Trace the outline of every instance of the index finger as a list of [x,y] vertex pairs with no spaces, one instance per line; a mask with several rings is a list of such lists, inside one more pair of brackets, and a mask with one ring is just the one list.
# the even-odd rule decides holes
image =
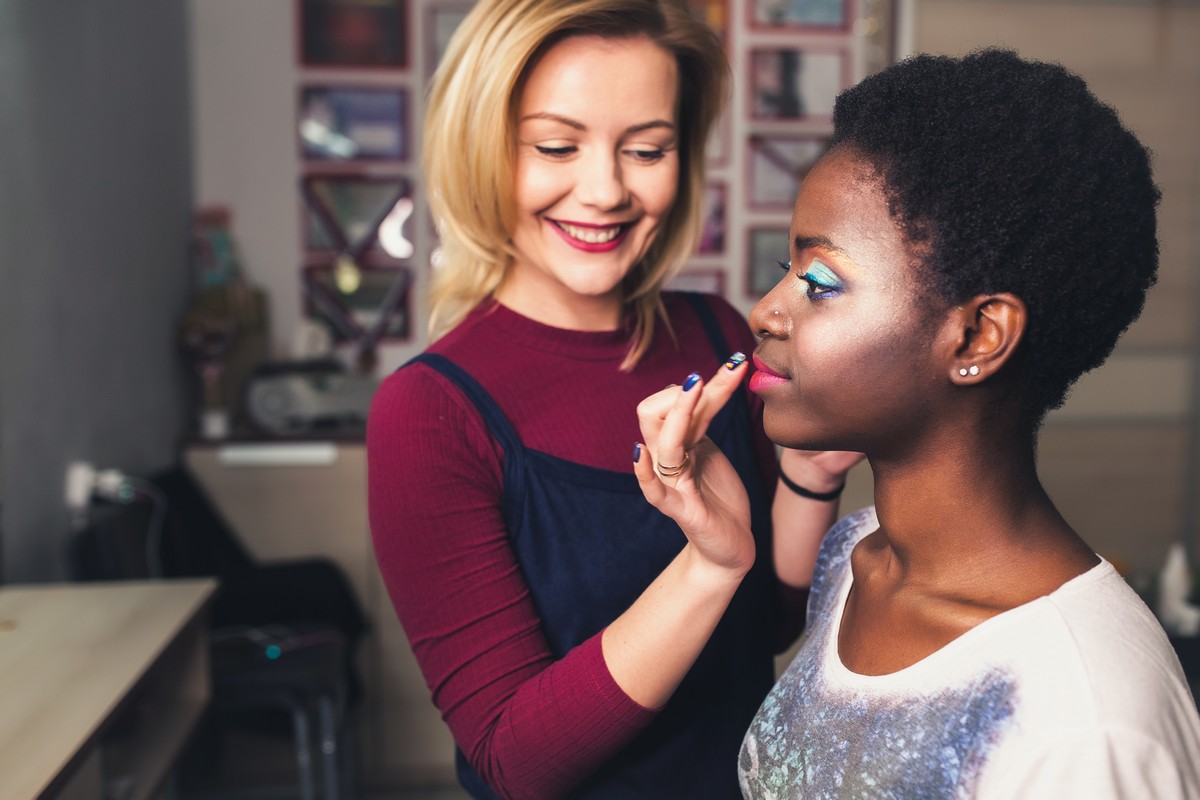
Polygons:
[[689,447],[703,438],[711,421],[732,396],[748,372],[746,355],[740,352],[734,352],[705,385],[692,415],[692,423],[689,433]]

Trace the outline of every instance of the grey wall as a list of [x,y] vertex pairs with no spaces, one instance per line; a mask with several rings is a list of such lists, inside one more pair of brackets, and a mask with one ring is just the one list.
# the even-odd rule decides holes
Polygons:
[[187,14],[182,0],[0,0],[0,303],[0,580],[39,581],[62,578],[69,522],[62,498],[66,463],[75,457],[140,475],[173,462],[188,421],[185,407],[187,375],[176,353],[175,328],[188,296],[187,246],[191,197],[187,39]]

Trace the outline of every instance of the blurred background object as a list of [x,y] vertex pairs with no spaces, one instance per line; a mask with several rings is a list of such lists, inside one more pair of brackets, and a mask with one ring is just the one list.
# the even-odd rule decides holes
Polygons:
[[203,438],[220,439],[229,436],[235,427],[241,427],[244,419],[243,398],[251,372],[268,357],[269,320],[265,293],[249,284],[241,269],[231,229],[231,215],[226,207],[208,207],[196,211],[193,245],[193,267],[195,278],[195,298],[180,322],[180,344],[199,379],[197,429]]

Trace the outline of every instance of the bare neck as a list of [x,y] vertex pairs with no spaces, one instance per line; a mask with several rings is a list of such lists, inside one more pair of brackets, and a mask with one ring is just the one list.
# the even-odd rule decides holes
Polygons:
[[1049,592],[1097,563],[1095,555],[1063,519],[1037,479],[1033,437],[979,427],[974,436],[957,435],[922,445],[918,454],[890,459],[871,460],[875,476],[875,500],[881,528],[872,547],[877,556],[875,568],[886,567],[886,574],[898,584],[923,585],[946,595],[1005,609]]

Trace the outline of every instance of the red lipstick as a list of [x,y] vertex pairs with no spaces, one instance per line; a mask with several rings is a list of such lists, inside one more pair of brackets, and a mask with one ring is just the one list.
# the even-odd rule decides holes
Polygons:
[[[598,253],[610,252],[620,246],[633,226],[626,223],[602,225],[556,221],[547,219],[550,226],[569,246],[585,252]],[[610,230],[614,228],[619,228],[613,237],[609,241],[589,242],[575,236],[567,231],[572,228],[578,231],[587,230]]]

